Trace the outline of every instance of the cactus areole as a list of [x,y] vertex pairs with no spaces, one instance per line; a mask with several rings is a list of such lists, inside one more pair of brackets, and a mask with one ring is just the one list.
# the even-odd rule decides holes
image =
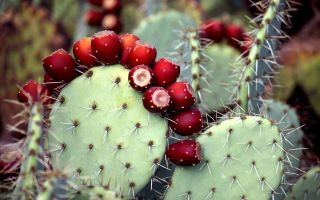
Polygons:
[[[129,69],[124,66],[132,66],[132,56],[131,51],[135,54],[139,48],[150,48],[141,46],[142,42],[136,42],[132,48],[125,48],[126,43],[122,42],[118,35],[110,31],[104,31],[96,34],[91,38],[82,39],[75,43],[74,51],[76,59],[88,62],[87,58],[93,58],[84,72],[72,80],[68,79],[64,82],[69,82],[60,92],[50,114],[51,125],[49,131],[49,148],[53,168],[71,170],[75,175],[73,181],[79,185],[104,185],[113,190],[119,190],[127,198],[131,198],[146,185],[154,173],[165,153],[168,128],[168,122],[160,114],[173,112],[171,108],[173,103],[170,99],[177,99],[176,95],[185,93],[186,83],[180,82],[184,87],[175,87],[172,81],[175,92],[172,96],[168,90],[155,83],[154,79],[153,64],[156,63],[155,54],[150,57],[150,51],[139,51],[139,56],[148,60],[145,64]],[[53,68],[45,66],[46,72],[52,74],[56,73],[61,81],[60,71],[52,73]],[[122,58],[122,48],[129,52],[124,53],[131,55],[128,60]],[[188,90],[188,96],[191,100],[190,107],[194,102],[192,93]],[[103,66],[91,66],[94,62],[106,64]],[[62,63],[58,60],[54,60],[51,54],[50,59],[55,63]],[[83,49],[80,56],[79,49]],[[91,49],[88,45],[90,39]],[[71,74],[80,73],[75,71]],[[154,52],[157,50],[152,47]]]

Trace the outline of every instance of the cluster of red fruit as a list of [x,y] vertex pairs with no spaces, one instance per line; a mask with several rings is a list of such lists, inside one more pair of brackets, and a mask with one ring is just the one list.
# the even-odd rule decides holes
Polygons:
[[85,20],[88,25],[102,27],[102,28],[107,30],[111,30],[117,33],[121,32],[122,28],[122,22],[121,24],[120,14],[122,6],[121,0],[88,0],[88,2],[91,6],[90,10],[86,12],[85,16]]
[[234,24],[226,24],[223,22],[219,20],[210,20],[203,23],[200,27],[200,37],[204,39],[209,42],[213,41],[215,43],[220,43],[224,41],[225,38],[228,44],[233,47],[239,51],[244,55],[246,55],[251,46],[252,42],[250,36],[248,36],[242,28],[241,26]]
[[[83,38],[73,44],[73,49],[74,59],[69,53],[62,49],[57,50],[48,56],[43,60],[43,66],[46,72],[44,76],[44,85],[39,84],[34,81],[30,81],[19,91],[18,96],[19,101],[25,103],[43,102],[50,93],[58,92],[63,86],[90,68],[102,64],[107,65],[111,65],[119,63],[130,69],[128,79],[131,86],[136,90],[143,93],[142,101],[145,108],[150,112],[165,113],[169,116],[169,127],[176,133],[183,136],[190,136],[200,131],[203,126],[201,112],[197,109],[192,107],[195,103],[195,98],[188,83],[184,82],[176,82],[180,72],[180,67],[174,63],[164,58],[155,61],[157,54],[155,47],[147,43],[142,42],[137,36],[130,34],[123,34],[118,36],[114,31],[100,31],[92,37]],[[191,140],[186,140],[169,146],[167,153],[168,158],[174,163],[182,165],[193,165],[200,161],[199,149],[197,143]]]

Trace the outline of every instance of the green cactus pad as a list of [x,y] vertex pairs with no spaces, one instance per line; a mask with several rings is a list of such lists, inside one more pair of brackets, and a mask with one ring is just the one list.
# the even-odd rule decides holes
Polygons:
[[61,91],[58,104],[56,103],[50,116],[52,123],[49,132],[49,142],[52,153],[52,163],[55,168],[65,168],[73,172],[76,178],[75,182],[79,184],[108,186],[111,190],[120,191],[125,196],[133,196],[148,183],[161,160],[165,151],[167,127],[167,121],[156,114],[149,113],[143,106],[142,101],[142,94],[137,92],[132,89],[128,82],[128,72],[130,71],[119,65],[104,67],[96,67],[87,72],[73,81]]
[[319,200],[320,198],[320,167],[315,167],[307,172],[306,174],[301,177],[293,187],[292,190],[285,199],[286,200]]
[[120,200],[124,199],[124,196],[123,196],[117,192],[108,189],[108,188],[100,186],[90,186],[92,187],[81,188],[77,193],[72,199],[75,200],[86,200],[90,199],[95,200]]
[[282,143],[281,137],[277,127],[270,121],[260,117],[248,116],[243,116],[224,121],[220,124],[214,125],[196,139],[200,143],[203,155],[203,163],[190,167],[177,167],[175,171],[169,188],[165,198],[167,200],[190,199],[226,199],[230,200],[253,199],[265,200],[269,199],[271,192],[275,190],[280,182],[282,174],[282,162],[283,158]]
[[286,158],[291,160],[288,164],[289,167],[294,169],[295,172],[299,165],[299,160],[302,154],[302,143],[303,134],[299,120],[295,110],[287,105],[281,102],[273,100],[265,100],[262,111],[266,113],[266,117],[271,120],[275,121],[279,129],[282,130],[282,136],[284,137],[283,142],[283,146],[289,156]]
[[227,45],[212,45],[206,49],[204,53],[212,59],[207,61],[204,65],[205,70],[201,68],[200,71],[201,75],[200,84],[202,100],[201,104],[199,104],[199,108],[204,112],[213,111],[217,110],[225,105],[229,104],[231,101],[230,96],[231,98],[232,81],[231,83],[230,77],[232,73],[233,64],[236,59],[240,56],[239,52],[233,48]]
[[174,11],[170,11],[166,12],[161,12],[157,14],[153,15],[146,19],[140,22],[139,26],[132,32],[143,40],[147,42],[152,42],[155,46],[157,50],[157,58],[163,57],[167,57],[169,59],[175,59],[176,55],[174,56],[170,55],[170,53],[175,52],[176,45],[173,45],[175,41],[179,40],[179,35],[174,31],[183,31],[187,27],[195,27],[195,23],[192,18],[184,14]]

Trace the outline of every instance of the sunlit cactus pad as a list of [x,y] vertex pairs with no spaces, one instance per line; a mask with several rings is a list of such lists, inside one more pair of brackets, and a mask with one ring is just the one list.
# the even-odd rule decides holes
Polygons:
[[248,116],[243,116],[224,121],[220,124],[214,125],[196,139],[200,143],[203,154],[203,162],[193,167],[177,167],[174,173],[171,184],[166,195],[166,200],[183,199],[221,199],[236,200],[253,199],[266,200],[270,197],[272,192],[279,185],[282,174],[283,156],[281,137],[277,127],[273,123],[266,119],[260,117]]
[[49,143],[52,154],[52,160],[54,168],[62,168],[74,172],[75,182],[79,184],[92,185],[101,185],[106,186],[112,190],[120,191],[123,196],[134,196],[150,179],[163,156],[166,144],[167,122],[160,115],[150,113],[143,107],[141,94],[133,90],[128,82],[128,74],[129,70],[120,65],[112,65],[114,66],[96,67],[91,69],[81,76],[75,79],[62,90],[50,116],[52,123],[49,132]]

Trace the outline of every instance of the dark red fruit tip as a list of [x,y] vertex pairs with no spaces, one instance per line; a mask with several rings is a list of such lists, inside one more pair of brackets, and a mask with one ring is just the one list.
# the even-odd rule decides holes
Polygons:
[[162,87],[166,87],[175,82],[179,76],[180,72],[180,67],[176,64],[164,58],[161,58],[160,60],[156,62],[153,68],[155,74],[156,80],[157,85]]
[[22,103],[31,104],[33,104],[37,102],[41,102],[44,104],[48,103],[49,98],[48,97],[49,93],[47,89],[47,88],[33,80],[30,80],[24,85],[23,86],[17,94],[18,101]]
[[52,91],[58,91],[62,89],[62,88],[66,83],[62,81],[56,81],[46,73],[44,75],[43,81],[43,85],[47,86],[45,87]]
[[183,136],[189,136],[197,133],[202,129],[202,125],[203,125],[201,112],[198,109],[194,108],[190,108],[189,110],[183,111],[179,113],[172,114],[170,117],[169,124],[170,128],[176,133]]
[[186,166],[193,166],[197,164],[201,161],[201,147],[199,143],[195,141],[191,140],[184,140],[177,142],[170,145],[166,151],[166,155],[169,160],[173,163],[177,165]]
[[128,57],[130,52],[134,46],[136,41],[140,38],[135,35],[131,34],[122,34],[118,36],[122,45],[122,56],[120,62],[123,65],[127,65],[128,63]]
[[102,28],[104,29],[113,31],[117,33],[121,32],[122,28],[122,24],[120,18],[117,16],[113,14],[108,14],[107,16],[106,14],[102,20]]
[[214,42],[221,42],[224,38],[226,34],[226,30],[225,26],[223,22],[219,20],[209,20],[201,25],[200,30],[200,37],[203,39],[209,39],[209,41],[211,40]]
[[154,82],[154,74],[152,70],[152,69],[147,66],[143,65],[139,65],[137,66],[136,66],[130,70],[128,78],[129,82],[129,83],[135,90],[140,91],[144,91],[151,87],[151,86]]
[[84,19],[87,24],[91,26],[101,26],[104,15],[104,13],[100,11],[92,10],[90,10],[85,13]]
[[76,64],[71,55],[63,49],[59,49],[54,52],[45,58],[44,57],[43,63],[43,67],[50,77],[57,81],[64,81],[69,82],[74,79],[77,75],[75,70]]
[[240,42],[243,41],[245,35],[243,30],[241,26],[234,24],[230,24],[232,25],[228,25],[226,29],[226,33],[229,45],[230,45],[237,49],[241,50],[240,45],[241,47]]
[[89,4],[95,5],[98,6],[102,6],[103,0],[87,0]]
[[146,65],[150,67],[152,67],[155,61],[157,54],[156,48],[152,45],[148,43],[144,43],[140,40],[139,40],[137,41],[136,41],[134,46],[132,50],[130,51],[129,56],[129,68],[133,68],[134,66],[141,65],[141,64]]
[[170,102],[170,109],[174,111],[180,111],[185,110],[191,107],[195,102],[195,98],[192,91],[191,87],[188,83],[184,82],[176,82],[167,87],[168,92],[170,96],[171,101]]
[[151,87],[151,88],[144,92],[144,94],[142,98],[143,104],[146,109],[151,112],[163,112],[168,109],[170,101],[170,97],[167,91],[162,87]]
[[91,39],[90,37],[86,37],[84,38],[83,38],[74,43],[73,48],[73,53],[75,57],[77,62],[82,65],[84,65],[90,67],[96,66],[98,63],[96,59],[93,54],[91,46]]
[[92,38],[91,45],[93,53],[98,60],[99,61],[107,65],[110,65],[118,63],[119,58],[120,59],[122,48],[121,44],[117,35],[115,32],[107,30],[106,30],[95,33]]

